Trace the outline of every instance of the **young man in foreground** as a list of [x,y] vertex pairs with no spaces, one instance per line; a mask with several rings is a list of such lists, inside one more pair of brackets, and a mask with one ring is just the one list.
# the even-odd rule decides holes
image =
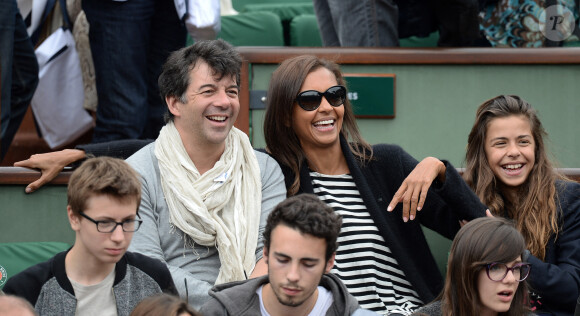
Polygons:
[[168,268],[161,262],[136,253],[126,252],[135,231],[139,229],[141,222],[137,213],[141,197],[141,184],[135,171],[123,160],[106,157],[88,159],[72,175],[69,181],[67,210],[69,222],[76,235],[75,242],[70,250],[60,253],[49,260],[29,268],[9,279],[4,288],[5,293],[20,296],[28,300],[41,315],[129,315],[133,308],[143,299],[156,293],[165,292],[177,294]]
[[333,266],[338,237],[342,221],[340,216],[334,213],[332,209],[313,195],[304,194],[292,197],[279,204],[269,216],[264,234],[264,256],[268,269],[268,275],[245,281],[229,283],[215,286],[210,292],[211,299],[201,308],[200,312],[205,315],[285,315],[351,315],[357,311],[357,316],[372,312],[361,310],[355,298],[348,293],[346,288],[336,276],[328,273]]

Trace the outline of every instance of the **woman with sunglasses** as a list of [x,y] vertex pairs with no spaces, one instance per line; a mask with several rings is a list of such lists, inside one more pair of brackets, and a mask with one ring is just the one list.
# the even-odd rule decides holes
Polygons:
[[[485,216],[485,208],[449,163],[430,157],[419,163],[399,147],[391,145],[370,145],[361,137],[348,99],[344,80],[337,64],[312,56],[299,56],[282,62],[271,78],[264,127],[267,150],[280,164],[284,173],[289,196],[303,192],[316,194],[344,217],[333,273],[338,275],[363,308],[383,314],[409,314],[415,309],[432,300],[441,290],[443,281],[421,229],[421,223],[452,240],[459,228],[459,220]],[[414,221],[416,208],[422,208],[421,215]],[[404,205],[396,206],[401,199]]]
[[532,269],[530,264],[522,260],[525,250],[524,238],[508,219],[485,217],[473,220],[460,229],[453,242],[450,251],[444,289],[436,301],[418,310],[414,315],[445,316],[473,315],[490,316],[500,315],[519,316],[531,314],[527,305],[528,297],[527,285],[525,281]]
[[529,253],[524,260],[533,264],[534,268],[529,278],[532,305],[537,313],[555,315],[572,315],[580,292],[580,184],[566,180],[556,173],[550,161],[544,142],[545,131],[535,111],[528,102],[517,96],[501,95],[482,103],[477,110],[475,122],[469,135],[466,157],[466,169],[464,175],[466,182],[489,208],[494,215],[513,219],[517,228],[524,236]]

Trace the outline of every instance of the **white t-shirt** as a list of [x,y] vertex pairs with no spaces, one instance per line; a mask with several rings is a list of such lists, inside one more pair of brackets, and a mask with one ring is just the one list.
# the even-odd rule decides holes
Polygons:
[[117,311],[115,297],[113,291],[113,286],[115,278],[115,270],[114,268],[104,280],[97,284],[86,286],[78,283],[69,278],[74,290],[76,299],[77,299],[76,315],[99,316],[117,316]]
[[[332,293],[322,286],[318,286],[318,297],[315,305],[311,311],[307,316],[314,316],[325,315],[333,302],[333,298]],[[265,307],[263,302],[262,291],[263,286],[260,286],[256,291],[259,297],[260,301],[260,310],[262,316],[270,316]]]

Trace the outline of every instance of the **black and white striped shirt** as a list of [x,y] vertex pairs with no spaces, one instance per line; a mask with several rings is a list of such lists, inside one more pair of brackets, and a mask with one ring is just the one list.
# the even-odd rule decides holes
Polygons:
[[343,223],[338,240],[339,244],[336,255],[335,264],[331,272],[337,275],[345,284],[350,293],[358,300],[361,307],[383,314],[396,312],[408,315],[415,309],[423,304],[418,295],[406,278],[404,272],[400,269],[396,259],[392,255],[384,240],[366,208],[351,175],[325,175],[310,171],[314,192],[318,197],[343,217]]

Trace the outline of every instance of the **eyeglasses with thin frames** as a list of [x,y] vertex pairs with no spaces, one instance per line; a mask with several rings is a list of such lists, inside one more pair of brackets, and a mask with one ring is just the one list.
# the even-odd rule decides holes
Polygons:
[[312,111],[316,110],[320,106],[323,95],[328,102],[328,103],[334,107],[338,107],[344,103],[346,99],[346,88],[340,85],[336,85],[329,88],[324,92],[320,92],[315,90],[309,90],[299,93],[295,100],[301,108],[307,111]]
[[122,222],[118,222],[109,220],[99,221],[93,219],[82,212],[80,212],[80,215],[92,222],[96,224],[98,231],[102,233],[110,233],[114,231],[119,224],[124,232],[133,232],[137,231],[140,227],[143,221],[140,219],[136,219],[126,220]]
[[517,281],[520,282],[524,281],[528,276],[531,270],[531,264],[527,263],[520,263],[514,264],[511,268],[506,265],[507,264],[494,262],[485,265],[488,278],[493,281],[498,282],[502,281],[507,275],[510,270]]

